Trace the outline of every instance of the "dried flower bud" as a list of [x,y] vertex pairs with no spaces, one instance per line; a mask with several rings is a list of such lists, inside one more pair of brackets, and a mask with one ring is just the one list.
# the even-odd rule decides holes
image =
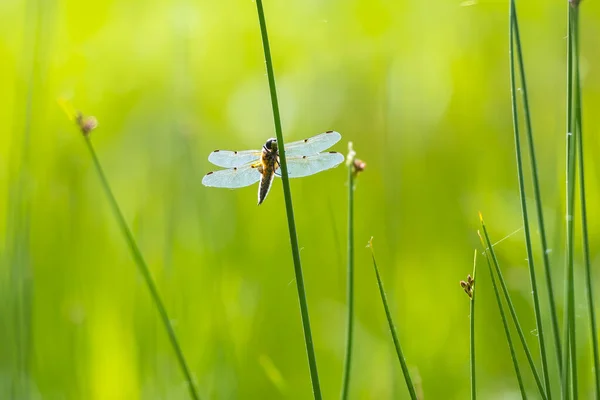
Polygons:
[[96,128],[98,124],[97,119],[92,116],[84,117],[79,111],[76,118],[76,122],[84,136],[88,136],[90,132]]
[[88,136],[90,132],[96,128],[98,124],[97,119],[92,116],[84,116],[81,112],[76,110],[68,100],[61,98],[57,99],[59,104],[69,119],[70,120],[75,122],[81,131],[84,136]]
[[366,168],[366,163],[363,161],[359,159],[354,159],[353,166],[353,172],[355,177]]

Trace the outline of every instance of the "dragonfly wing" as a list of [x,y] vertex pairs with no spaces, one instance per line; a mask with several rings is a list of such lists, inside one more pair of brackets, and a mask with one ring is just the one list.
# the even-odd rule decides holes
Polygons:
[[257,168],[258,165],[254,163],[249,163],[244,166],[210,172],[203,177],[202,184],[209,187],[236,188],[245,187],[257,182],[261,179],[261,174]]
[[329,131],[306,139],[290,143],[285,145],[285,150],[286,156],[306,156],[315,155],[329,148],[341,139],[341,134],[335,131]]
[[257,161],[261,156],[261,150],[234,151],[220,150],[216,150],[209,154],[208,160],[212,163],[220,167],[227,168],[239,167],[251,162]]
[[[288,174],[289,178],[295,178],[307,176],[335,167],[344,161],[345,157],[341,153],[335,152],[330,152],[326,153],[322,153],[308,156],[290,156],[287,160]],[[281,176],[281,170],[277,169],[277,176]]]

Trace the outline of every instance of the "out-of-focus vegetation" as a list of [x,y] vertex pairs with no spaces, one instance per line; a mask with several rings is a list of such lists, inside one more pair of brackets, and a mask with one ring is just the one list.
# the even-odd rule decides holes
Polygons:
[[[0,2],[0,286],[0,399],[185,399],[187,387],[154,306],[113,217],[82,139],[55,102],[58,97],[70,98],[78,109],[97,117],[100,125],[91,137],[114,192],[152,270],[203,399],[309,398],[311,393],[280,181],[276,183],[265,203],[256,207],[256,186],[232,191],[202,187],[200,178],[212,168],[206,157],[215,147],[236,150],[259,148],[274,132],[255,5],[250,1],[97,2],[6,0]],[[515,169],[508,75],[508,4],[500,1],[353,1],[269,1],[265,3],[285,136],[289,142],[335,128],[344,138],[333,150],[344,151],[348,140],[368,166],[358,179],[355,197],[355,330],[351,397],[363,399],[404,398],[408,396],[388,328],[366,244],[371,235],[377,239],[377,259],[407,361],[416,385],[428,399],[465,399],[469,394],[469,303],[457,282],[472,270],[472,250],[479,246],[477,212],[482,210],[492,239],[499,240],[517,231],[495,247],[524,330],[539,363]],[[338,397],[344,358],[345,292],[346,169],[342,167],[291,182],[294,205],[323,397]],[[565,140],[566,4],[536,0],[518,4],[532,115],[558,304],[563,305]],[[598,146],[600,91],[600,4],[589,0],[581,5],[581,48],[589,228],[595,276],[599,276],[600,221]],[[481,399],[520,396],[486,268],[477,275],[477,385]],[[592,393],[591,355],[584,295],[579,230],[576,225],[576,279],[580,390]],[[524,373],[525,386],[535,397],[536,387],[530,374]],[[543,283],[538,282],[542,306],[547,306]]]

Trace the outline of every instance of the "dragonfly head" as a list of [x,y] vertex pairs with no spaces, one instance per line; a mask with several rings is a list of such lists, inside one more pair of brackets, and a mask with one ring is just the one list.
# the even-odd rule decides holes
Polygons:
[[277,141],[275,138],[271,138],[267,140],[264,146],[263,146],[265,150],[270,151],[277,151]]

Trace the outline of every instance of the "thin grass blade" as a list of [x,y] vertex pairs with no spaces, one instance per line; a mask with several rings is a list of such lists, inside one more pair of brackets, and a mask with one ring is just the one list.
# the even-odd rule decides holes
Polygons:
[[[564,351],[562,365],[570,364],[571,374],[571,385],[563,385],[562,394],[565,400],[569,395],[571,389],[576,400],[577,396],[577,366],[575,361],[577,356],[576,349],[575,319],[574,310],[574,220],[576,160],[575,129],[573,91],[574,76],[573,71],[573,16],[572,7],[568,6],[568,29],[567,52],[567,103],[566,166],[566,229],[565,292],[565,307],[563,347]],[[563,383],[567,381],[567,374],[565,369],[562,376]]]
[[372,242],[373,238],[371,238],[368,246],[371,250],[372,259],[378,285],[382,301],[384,307],[390,330],[392,336],[398,359],[400,363],[407,387],[412,400],[416,400],[418,399],[405,359],[391,314],[387,300],[387,298],[377,265]]
[[91,156],[93,163],[111,207],[113,213],[124,236],[131,253],[138,268],[143,277],[160,316],[162,322],[176,355],[178,362],[187,382],[189,393],[192,399],[199,400],[200,398],[195,387],[191,373],[165,307],[149,269],[143,256],[113,194],[109,184],[91,141],[89,136],[85,135],[85,141]]
[[[485,254],[489,272],[497,303],[503,324],[504,329],[511,356],[521,395],[523,399],[527,398],[526,392],[524,386],[523,381],[515,351],[504,309],[494,276],[489,256],[486,250]],[[482,237],[479,235],[484,249],[486,248]]]
[[571,33],[573,37],[573,48],[574,52],[573,59],[574,63],[573,67],[575,76],[574,87],[575,96],[576,140],[577,151],[580,203],[583,254],[584,258],[585,276],[585,281],[588,306],[593,354],[593,360],[594,378],[596,398],[600,397],[600,353],[598,345],[598,339],[597,328],[594,305],[593,284],[591,267],[587,221],[586,189],[585,184],[583,134],[581,90],[579,63],[580,58],[579,51],[579,3],[574,4],[573,17],[573,28]]
[[489,237],[483,218],[480,213],[480,220],[485,240],[484,247],[485,251],[490,255],[503,292],[504,297],[508,306],[511,317],[515,326],[531,370],[537,385],[541,398],[546,400],[547,396],[543,384],[538,373],[523,331],[518,319],[515,308],[514,306],[500,267],[497,257],[493,248],[494,247]]
[[519,63],[524,109],[529,147],[529,153],[531,161],[532,174],[538,221],[543,254],[544,266],[549,299],[550,313],[555,341],[555,350],[559,361],[561,351],[558,324],[556,315],[552,281],[547,248],[537,170],[527,92],[523,58],[516,11],[514,0],[511,0],[509,12],[509,49],[511,93],[515,148],[517,165],[520,197],[531,285],[539,344],[542,363],[542,373],[544,377],[545,387],[548,399],[551,400],[551,388],[543,324],[536,277],[527,206],[519,130],[519,120],[517,111],[515,62],[514,49],[516,44],[517,56]]
[[311,330],[302,269],[294,216],[287,164],[285,152],[281,121],[278,102],[275,78],[267,29],[262,0],[255,0],[256,4],[261,34],[270,93],[273,116],[279,152],[281,174],[289,232],[296,281],[301,313],[304,334],[314,398],[318,400],[322,398],[315,354]]
[[[470,353],[471,393],[471,399],[476,400],[476,374],[475,351],[475,295],[476,295],[474,286],[473,285],[470,301]],[[473,282],[475,282],[476,273],[477,252],[476,248],[474,252],[473,271]]]
[[351,368],[353,336],[353,323],[354,285],[354,194],[354,180],[355,176],[354,163],[354,158],[355,154],[352,148],[352,143],[349,143],[349,152],[347,164],[348,172],[348,225],[347,284],[347,302],[348,306],[347,313],[347,325],[346,348],[341,395],[341,399],[344,400],[348,399]]

